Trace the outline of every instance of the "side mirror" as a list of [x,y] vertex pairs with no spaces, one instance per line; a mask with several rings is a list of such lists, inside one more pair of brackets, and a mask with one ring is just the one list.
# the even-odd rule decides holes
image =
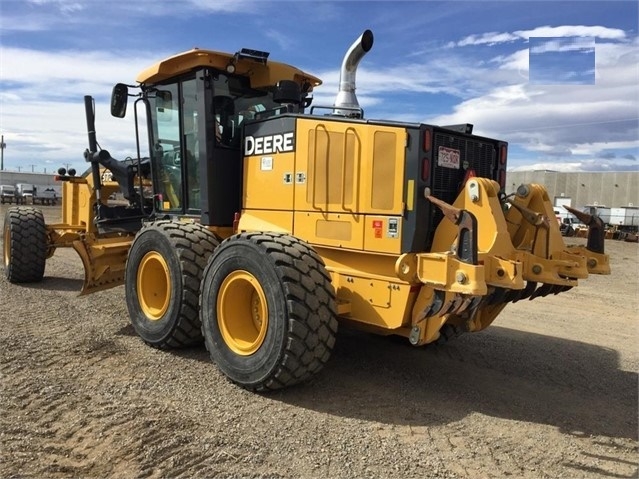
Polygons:
[[122,118],[125,116],[126,112],[128,97],[128,88],[126,84],[119,83],[114,86],[112,93],[111,102],[111,114],[115,117]]

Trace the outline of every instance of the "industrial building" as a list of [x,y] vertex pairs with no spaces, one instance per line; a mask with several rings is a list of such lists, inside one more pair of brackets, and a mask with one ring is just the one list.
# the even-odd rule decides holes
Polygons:
[[561,172],[545,170],[532,171],[507,172],[506,194],[514,193],[521,183],[537,183],[545,186],[553,204],[566,204],[569,198],[570,206],[580,209],[584,206],[589,205],[613,207],[639,207],[639,172],[635,171],[629,172]]
[[20,172],[8,171],[4,170],[0,172],[0,185],[15,185],[19,183],[25,183],[47,187],[52,187],[57,190],[61,190],[60,182],[54,181],[54,173],[47,174],[43,173]]

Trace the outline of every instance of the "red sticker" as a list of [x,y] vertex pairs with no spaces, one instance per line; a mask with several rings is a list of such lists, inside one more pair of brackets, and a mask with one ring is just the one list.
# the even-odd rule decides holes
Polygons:
[[373,220],[373,228],[378,229],[382,229],[383,227],[383,220]]

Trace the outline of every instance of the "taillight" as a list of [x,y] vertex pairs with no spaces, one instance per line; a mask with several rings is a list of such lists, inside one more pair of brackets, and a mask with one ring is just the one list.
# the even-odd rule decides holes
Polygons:
[[427,182],[429,181],[430,173],[430,160],[427,158],[423,158],[422,163],[421,177],[422,181]]
[[500,169],[499,172],[499,183],[502,190],[505,189],[506,181],[506,170],[504,169]]
[[423,150],[424,152],[428,152],[431,150],[432,146],[432,131],[429,129],[425,129],[423,135]]
[[503,144],[500,148],[500,155],[499,162],[502,167],[506,165],[507,159],[507,145]]

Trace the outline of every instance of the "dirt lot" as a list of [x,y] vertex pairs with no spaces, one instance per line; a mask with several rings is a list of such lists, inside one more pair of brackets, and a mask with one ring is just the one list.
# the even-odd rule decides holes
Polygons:
[[[639,456],[637,411],[639,350],[638,244],[608,241],[613,270],[612,276],[595,276],[563,295],[511,304],[486,332],[468,335],[444,348],[415,349],[396,340],[341,330],[333,357],[323,372],[310,383],[271,395],[250,394],[225,380],[210,361],[203,347],[177,352],[161,352],[146,346],[135,335],[127,319],[123,287],[79,298],[83,274],[81,262],[72,250],[59,250],[48,262],[43,283],[18,287],[0,277],[0,370],[1,376],[0,477],[269,477],[278,478],[433,477],[478,478],[637,477]],[[47,222],[57,219],[58,208],[44,207]]]

